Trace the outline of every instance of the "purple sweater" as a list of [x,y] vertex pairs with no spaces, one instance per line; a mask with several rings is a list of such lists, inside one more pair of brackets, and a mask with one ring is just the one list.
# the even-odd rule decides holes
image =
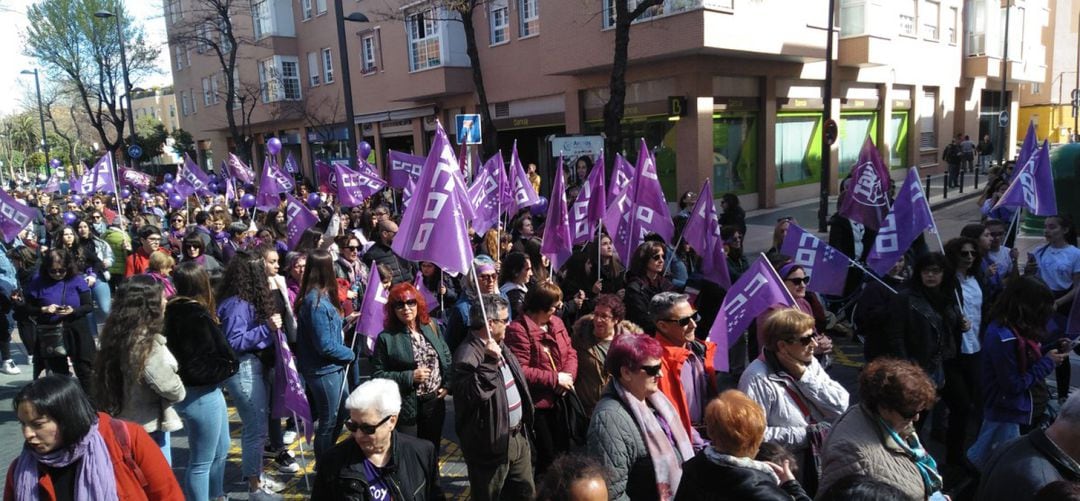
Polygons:
[[40,322],[46,324],[56,324],[60,322],[62,317],[55,315],[40,314],[40,308],[46,306],[54,304],[75,307],[74,312],[62,319],[71,320],[85,316],[92,311],[93,307],[91,292],[83,275],[79,274],[62,281],[56,281],[46,276],[36,276],[26,288],[25,293],[27,305],[32,315],[36,315]]
[[258,351],[271,346],[272,341],[270,329],[265,323],[256,319],[254,306],[236,296],[231,296],[218,305],[217,312],[221,325],[221,329],[232,348],[239,355]]

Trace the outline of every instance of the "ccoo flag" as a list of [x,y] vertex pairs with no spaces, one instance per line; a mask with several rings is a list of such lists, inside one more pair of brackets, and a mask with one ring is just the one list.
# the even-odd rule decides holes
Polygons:
[[674,225],[657,176],[657,171],[644,139],[640,140],[635,176],[627,189],[608,207],[604,217],[604,223],[609,229],[615,249],[624,263],[628,263],[633,250],[642,242],[647,234],[656,233],[669,243],[674,233]]
[[369,353],[373,351],[377,337],[384,328],[385,307],[388,302],[389,289],[385,288],[378,272],[377,266],[371,266],[364,296],[360,308],[361,313],[356,326],[356,334],[365,336],[367,342],[366,346]]
[[864,143],[857,162],[851,173],[850,182],[840,201],[839,214],[872,230],[877,230],[888,211],[888,191],[889,185],[888,171],[883,162],[877,149],[868,137]]
[[286,200],[284,210],[286,217],[287,242],[289,249],[295,249],[305,231],[313,226],[318,222],[318,218],[301,202],[290,194],[286,194]]
[[290,174],[296,174],[300,172],[299,166],[294,157],[292,152],[290,151],[287,155],[285,162],[285,170]]
[[272,164],[268,159],[264,159],[264,164],[258,192],[256,199],[256,208],[264,210],[268,210],[276,208],[280,203],[279,194],[288,192],[293,188],[293,183],[289,176]]
[[[1026,165],[1032,156],[1035,155],[1039,147],[1034,122],[1035,121],[1031,120],[1020,149],[1018,152],[1017,166],[1021,166]],[[1014,180],[1020,169],[1014,169],[1009,179],[1010,182]]]
[[410,181],[419,178],[426,161],[425,157],[403,153],[393,150],[389,150],[389,156],[390,172],[388,180],[389,184],[392,188],[403,189],[408,185]]
[[1005,192],[994,208],[1005,207],[1025,207],[1033,214],[1037,216],[1046,216],[1057,215],[1056,198],[1048,142],[1044,140],[1043,145],[1019,169]]
[[627,162],[623,156],[617,153],[615,159],[611,182],[608,188],[607,199],[607,203],[614,203],[629,187],[634,178],[634,167]]
[[17,237],[19,232],[33,221],[35,211],[29,207],[21,203],[12,197],[4,190],[0,189],[0,233],[2,233],[5,242],[11,242]]
[[500,152],[488,160],[478,172],[472,184],[468,190],[470,201],[476,212],[476,216],[472,221],[473,227],[477,234],[481,235],[497,225],[504,207],[509,207],[510,192],[504,165]]
[[830,295],[843,295],[844,288],[851,260],[845,255],[821,240],[816,236],[791,222],[781,247],[781,253],[793,257],[793,262],[803,268],[807,276],[813,278],[806,287],[812,291]]
[[84,195],[89,195],[95,193],[116,193],[115,181],[111,173],[112,157],[111,152],[108,152],[95,163],[93,167],[85,172],[80,181],[78,193]]
[[553,189],[550,198],[547,214],[544,225],[543,237],[540,252],[548,256],[554,269],[558,270],[570,257],[573,245],[569,223],[564,176],[562,168],[558,168]]
[[60,177],[58,172],[54,172],[48,179],[42,189],[43,192],[48,193],[54,193],[60,191]]
[[230,177],[237,179],[246,184],[252,184],[255,179],[255,175],[254,171],[233,153],[229,153],[226,164],[226,171]]
[[341,165],[334,165],[334,171],[329,183],[335,187],[340,204],[345,207],[353,207],[362,204],[364,200],[385,187],[385,183],[380,179],[372,177],[364,173],[354,171]]
[[276,371],[274,371],[273,392],[270,418],[296,417],[305,434],[309,438],[314,434],[314,429],[310,406],[304,388],[304,384],[298,372],[293,354],[288,346],[285,333],[279,328],[275,334]]
[[604,161],[603,152],[601,152],[598,160],[594,165],[592,170],[581,186],[579,193],[570,210],[570,222],[574,245],[582,244],[588,241],[594,236],[606,209],[606,192],[604,178]]
[[926,230],[934,227],[931,211],[921,185],[917,168],[911,167],[892,208],[879,230],[866,261],[869,268],[880,276],[884,276],[908,249],[912,243]]
[[510,170],[511,205],[508,209],[511,215],[516,214],[520,209],[536,205],[539,201],[539,196],[535,191],[524,170],[517,152],[516,139],[512,150]]
[[723,248],[724,243],[721,237],[719,224],[712,193],[711,181],[707,178],[703,185],[697,201],[683,230],[683,238],[702,258],[701,272],[704,278],[713,282],[726,289],[731,288],[731,278],[727,263],[727,258]]
[[400,230],[393,242],[392,248],[397,255],[407,260],[432,262],[451,274],[463,273],[469,269],[473,254],[466,222],[474,216],[450,143],[442,126],[438,123],[433,145],[412,194],[412,200],[403,215],[400,225]]
[[154,178],[148,174],[136,170],[119,167],[118,169],[118,173],[121,185],[130,185],[142,191],[147,191],[152,185],[154,181]]
[[424,282],[422,272],[418,271],[414,280],[414,286],[423,298],[427,306],[428,314],[440,307],[439,301],[435,294],[430,290],[427,287]]
[[177,173],[175,187],[177,192],[186,198],[196,193],[206,194],[209,193],[209,188],[210,178],[185,152],[184,159],[184,164]]
[[794,307],[795,301],[763,254],[750,267],[729,289],[709,333],[709,340],[715,343],[718,347],[714,364],[718,370],[728,370],[728,350],[756,317],[774,305],[781,304]]

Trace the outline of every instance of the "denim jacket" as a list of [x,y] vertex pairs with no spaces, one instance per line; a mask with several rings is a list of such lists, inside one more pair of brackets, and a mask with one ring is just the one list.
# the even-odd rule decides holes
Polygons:
[[297,331],[297,359],[300,372],[305,376],[321,376],[340,370],[354,360],[355,354],[344,342],[342,334],[343,319],[327,295],[313,289],[305,295],[297,312],[298,333]]

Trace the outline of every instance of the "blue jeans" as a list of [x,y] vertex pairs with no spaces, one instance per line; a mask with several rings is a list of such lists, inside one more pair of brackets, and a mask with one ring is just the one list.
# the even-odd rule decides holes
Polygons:
[[151,437],[159,447],[168,464],[172,467],[171,446],[170,432],[158,430],[149,434]]
[[[108,283],[97,277],[94,285],[91,290],[94,301],[103,314],[103,318],[107,318],[111,310],[111,292]],[[96,310],[90,312],[91,332],[95,338],[98,333],[98,323]]]
[[267,438],[267,429],[269,410],[268,389],[263,364],[254,354],[244,354],[239,356],[239,371],[225,381],[225,388],[233,399],[242,423],[241,438],[242,452],[241,456],[243,477],[248,478],[260,476],[263,468],[263,448]]
[[207,501],[224,495],[224,473],[230,442],[227,408],[223,394],[218,386],[188,386],[186,390],[187,396],[183,401],[176,403],[175,407],[183,420],[189,443],[189,463],[182,483],[186,499],[193,501]]
[[344,380],[344,367],[332,373],[320,376],[304,376],[305,381],[310,390],[312,418],[318,422],[315,432],[314,450],[317,459],[321,456],[322,452],[331,448],[334,444],[345,418],[344,403],[344,398],[341,387]]

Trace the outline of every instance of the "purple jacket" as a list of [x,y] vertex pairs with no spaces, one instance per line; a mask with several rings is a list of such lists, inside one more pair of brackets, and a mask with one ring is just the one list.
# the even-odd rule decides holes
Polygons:
[[231,347],[239,355],[255,352],[270,347],[272,343],[271,331],[265,323],[256,319],[254,306],[236,296],[231,296],[218,305],[217,312],[221,325],[221,329]]
[[1031,387],[1045,379],[1054,369],[1054,364],[1050,356],[1044,355],[1030,363],[1025,373],[1020,371],[1018,355],[1018,345],[1020,341],[1012,330],[995,322],[988,324],[982,348],[982,365],[984,397],[984,417],[989,420],[1006,423],[1031,424],[1033,407]]

